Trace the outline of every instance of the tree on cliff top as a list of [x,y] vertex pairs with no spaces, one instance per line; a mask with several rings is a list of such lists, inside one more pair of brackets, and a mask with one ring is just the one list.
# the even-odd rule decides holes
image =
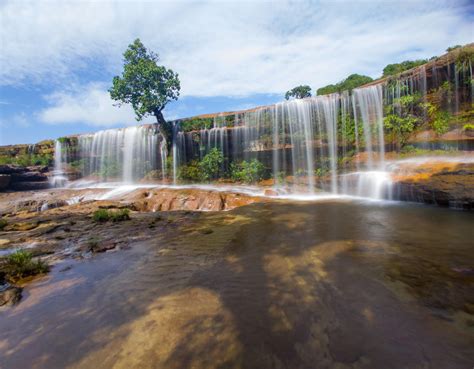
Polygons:
[[363,75],[356,74],[352,74],[345,79],[334,85],[333,84],[322,87],[317,90],[317,95],[322,95],[335,93],[345,91],[351,91],[356,88],[360,86],[368,83],[374,81],[371,77]]
[[162,112],[165,107],[170,101],[179,99],[180,83],[177,73],[171,70],[157,64],[159,60],[159,56],[153,52],[148,50],[139,39],[136,39],[127,49],[124,53],[124,69],[121,77],[117,76],[113,77],[113,85],[109,90],[110,95],[113,100],[118,101],[118,105],[127,104],[131,104],[135,112],[137,121],[147,116],[152,115],[156,117],[159,127],[161,133],[165,139],[169,137],[171,129],[164,118]]
[[299,99],[309,97],[311,97],[311,87],[307,85],[301,85],[296,87],[291,90],[287,91],[285,95],[285,99],[288,100],[292,97]]

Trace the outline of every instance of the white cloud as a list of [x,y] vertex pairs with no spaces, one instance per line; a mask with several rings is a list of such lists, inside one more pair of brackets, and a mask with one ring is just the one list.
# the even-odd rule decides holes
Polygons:
[[16,127],[26,128],[31,126],[31,117],[30,117],[24,112],[19,112],[7,118],[2,117],[0,120],[0,127],[4,128],[9,126]]
[[120,107],[114,106],[108,92],[103,84],[93,83],[77,88],[72,90],[56,92],[45,97],[49,105],[38,113],[38,117],[40,121],[48,124],[61,124],[84,123],[88,125],[104,127],[122,125],[130,125],[137,124],[135,118],[132,108],[126,105]]
[[[410,58],[428,57],[441,54],[447,46],[472,42],[472,20],[466,16],[472,9],[467,2],[428,1],[376,1],[296,2],[289,1],[271,2],[198,2],[186,1],[164,2],[40,2],[6,1],[0,7],[0,84],[16,85],[24,83],[55,84],[96,80],[109,81],[121,68],[121,53],[134,38],[140,37],[147,46],[160,53],[163,63],[180,74],[183,95],[204,96],[241,96],[259,93],[282,93],[297,84],[308,84],[315,88],[335,82],[354,72],[378,76],[384,65]],[[58,110],[49,110],[48,120],[56,120],[55,115]],[[104,97],[99,94],[95,97],[104,103]],[[98,121],[91,112],[89,117]],[[65,110],[62,114],[71,117]]]

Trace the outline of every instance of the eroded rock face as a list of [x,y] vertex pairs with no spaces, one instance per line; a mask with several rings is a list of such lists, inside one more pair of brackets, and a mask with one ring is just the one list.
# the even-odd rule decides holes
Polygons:
[[48,180],[48,166],[36,166],[26,167],[15,165],[0,165],[0,191],[10,190],[21,191],[26,191],[31,190],[33,191],[50,188],[50,184]]
[[395,198],[400,200],[421,202],[470,210],[474,209],[474,164],[459,164],[452,168],[446,168],[439,170],[434,165],[430,171],[422,168],[416,173],[398,178],[394,186],[394,192]]
[[168,211],[173,210],[206,211],[213,211],[230,210],[237,207],[261,201],[260,198],[237,193],[227,193],[212,191],[193,189],[180,190],[170,189],[155,189],[151,190],[142,190],[134,192],[125,198],[125,201],[133,203],[135,210],[142,211]]

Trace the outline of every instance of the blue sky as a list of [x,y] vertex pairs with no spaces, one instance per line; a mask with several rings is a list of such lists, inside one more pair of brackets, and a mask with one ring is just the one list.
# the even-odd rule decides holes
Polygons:
[[[386,64],[406,60],[441,55],[448,46],[473,42],[474,6],[468,1],[250,1],[178,1],[160,2],[102,1],[98,2],[64,1],[6,1],[0,2],[0,145],[16,143],[33,143],[43,139],[116,127],[137,124],[131,107],[114,108],[107,92],[113,76],[121,73],[122,53],[137,36],[150,48],[160,55],[162,63],[179,73],[182,88],[180,100],[166,107],[165,118],[172,119],[212,112],[236,110],[282,101],[285,91],[299,84],[309,84],[314,89],[341,80],[353,72],[378,77]],[[152,122],[151,117],[142,122]]]

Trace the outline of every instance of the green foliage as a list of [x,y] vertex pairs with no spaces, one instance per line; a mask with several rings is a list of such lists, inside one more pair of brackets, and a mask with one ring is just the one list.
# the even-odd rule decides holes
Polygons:
[[426,63],[429,61],[425,59],[421,59],[419,60],[415,60],[411,61],[409,60],[401,62],[402,63],[388,64],[383,70],[383,77],[385,77],[401,73],[405,71],[416,67]]
[[123,208],[125,209],[121,209],[114,211],[109,211],[109,218],[114,222],[129,220],[130,218],[130,213],[129,209]]
[[463,68],[464,66],[468,66],[473,63],[474,63],[474,48],[470,47],[466,48],[465,48],[460,51],[456,58],[456,64],[458,68]]
[[216,179],[219,177],[221,166],[224,162],[224,158],[222,152],[216,148],[212,148],[208,154],[204,156],[203,160],[199,163],[199,167],[201,171],[202,178],[205,180],[209,180]]
[[355,88],[373,81],[372,77],[356,74],[352,74],[345,79],[334,85],[333,84],[322,87],[317,90],[317,95],[322,95],[340,92],[345,91],[350,91]]
[[329,173],[329,169],[325,167],[317,167],[319,168],[315,169],[314,174],[319,177],[323,177],[327,175]]
[[400,147],[404,145],[413,131],[419,126],[422,120],[418,117],[423,116],[427,104],[423,104],[422,98],[420,94],[416,93],[417,94],[406,95],[394,100],[392,105],[388,105],[385,110],[384,125],[384,129],[393,141],[397,141]]
[[178,177],[180,180],[187,181],[196,182],[201,180],[202,179],[201,172],[199,165],[199,161],[195,160],[194,160],[185,165],[183,165],[179,167],[178,172]]
[[49,267],[46,263],[41,260],[34,261],[31,253],[25,250],[19,250],[9,255],[6,259],[6,262],[2,266],[2,270],[5,274],[6,279],[11,282],[14,282],[26,277],[48,272],[49,271]]
[[53,156],[50,154],[44,154],[40,155],[32,154],[20,154],[16,156],[10,156],[4,155],[0,156],[0,165],[13,164],[13,165],[28,166],[42,165],[43,166],[51,166],[53,161]]
[[121,209],[114,211],[111,210],[109,211],[105,209],[98,209],[93,213],[92,217],[93,221],[98,222],[105,222],[109,220],[111,220],[114,222],[128,220],[130,219],[130,213],[129,209]]
[[311,97],[311,87],[307,85],[300,85],[286,92],[285,97],[286,100],[289,100],[291,98],[301,99],[304,98]]
[[6,219],[0,218],[0,230],[2,230],[7,226],[8,222]]
[[465,124],[463,127],[463,131],[468,132],[468,131],[470,132],[474,132],[474,124]]
[[170,101],[177,100],[179,96],[180,86],[178,74],[163,66],[158,65],[159,56],[153,52],[146,49],[140,40],[136,39],[133,44],[130,44],[124,54],[124,69],[121,77],[117,76],[113,77],[113,85],[109,90],[110,95],[113,100],[118,101],[118,105],[125,104],[131,104],[135,112],[138,121],[149,115],[154,115],[160,124],[165,123],[164,119],[161,112]]
[[180,126],[182,131],[184,132],[197,131],[203,129],[208,129],[212,128],[214,120],[211,118],[190,118],[192,119],[187,119],[180,122]]
[[460,45],[457,45],[449,47],[446,49],[446,52],[450,52],[454,50],[463,47]]
[[105,222],[109,220],[110,216],[109,217],[109,212],[105,209],[98,209],[93,213],[92,218],[94,222]]
[[418,119],[412,116],[401,117],[395,114],[388,114],[384,119],[384,126],[385,130],[393,133],[400,142],[402,144],[404,144],[415,127],[418,122]]
[[264,179],[265,173],[265,167],[261,162],[256,159],[253,159],[249,161],[243,161],[239,163],[231,163],[231,178],[235,181],[247,183],[254,183]]
[[438,135],[440,135],[446,133],[449,129],[449,125],[451,117],[450,113],[446,111],[437,111],[434,116],[434,118],[431,123],[432,127]]

